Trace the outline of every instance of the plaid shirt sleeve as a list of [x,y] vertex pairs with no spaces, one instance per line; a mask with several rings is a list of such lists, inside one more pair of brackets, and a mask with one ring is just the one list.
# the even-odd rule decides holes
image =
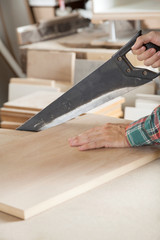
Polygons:
[[160,104],[159,106],[155,108],[151,114],[152,115],[147,116],[136,121],[131,123],[126,129],[126,136],[128,140],[129,145],[133,147],[147,145],[160,144]]

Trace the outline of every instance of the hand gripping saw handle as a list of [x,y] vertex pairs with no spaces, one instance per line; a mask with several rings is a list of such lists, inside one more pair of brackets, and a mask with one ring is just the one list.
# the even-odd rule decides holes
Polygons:
[[[134,86],[142,85],[148,80],[147,82],[152,81],[152,80],[160,75],[160,72],[157,73],[153,71],[151,71],[147,69],[134,67],[131,63],[127,58],[126,55],[131,49],[131,48],[134,44],[137,38],[142,35],[142,31],[140,30],[129,42],[113,55],[113,57],[112,57],[125,76],[128,77],[135,78]],[[160,51],[160,47],[150,42],[146,44],[143,45],[146,47],[146,50],[152,48],[156,49],[156,53],[158,51]],[[140,79],[141,83],[139,81]]]

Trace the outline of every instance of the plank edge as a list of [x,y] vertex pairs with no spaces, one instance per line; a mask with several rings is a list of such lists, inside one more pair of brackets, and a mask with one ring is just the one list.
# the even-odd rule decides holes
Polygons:
[[40,202],[42,203],[37,204],[31,208],[26,209],[24,212],[24,218],[27,219],[34,216],[39,214],[59,204],[78,196],[106,183],[123,175],[134,170],[151,162],[159,158],[160,152],[160,150],[156,150],[158,151],[154,152],[148,156],[143,157],[118,169],[112,171],[112,172],[102,175],[102,176],[88,182],[63,193],[46,201]]

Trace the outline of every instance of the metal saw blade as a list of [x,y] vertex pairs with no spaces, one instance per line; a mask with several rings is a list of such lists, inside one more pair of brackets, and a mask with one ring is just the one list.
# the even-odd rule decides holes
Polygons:
[[38,131],[42,130],[58,125],[78,116],[79,115],[85,113],[90,110],[106,102],[131,90],[137,86],[142,84],[141,79],[137,78],[127,77],[117,65],[113,58],[105,63],[80,82],[49,105],[33,117],[19,127],[18,130],[33,131]]

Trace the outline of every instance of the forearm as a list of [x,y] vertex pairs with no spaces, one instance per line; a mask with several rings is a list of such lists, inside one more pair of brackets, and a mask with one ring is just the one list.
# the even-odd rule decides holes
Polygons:
[[156,108],[155,108],[153,112],[148,116],[144,118],[142,118],[130,124],[129,125],[126,129],[126,136],[130,145],[133,147],[136,146],[151,145],[156,144],[160,144],[160,105]]

